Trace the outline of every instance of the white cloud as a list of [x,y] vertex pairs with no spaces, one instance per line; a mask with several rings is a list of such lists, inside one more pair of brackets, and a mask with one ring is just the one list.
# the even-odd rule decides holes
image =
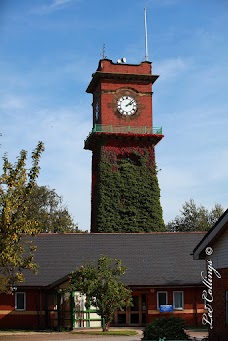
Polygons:
[[26,100],[23,98],[18,96],[8,95],[7,97],[2,99],[0,103],[0,109],[7,110],[17,110],[22,109],[26,107]]
[[32,12],[34,14],[38,14],[42,15],[43,14],[47,14],[54,11],[63,9],[67,6],[71,4],[76,1],[80,1],[78,0],[54,0],[48,5],[44,5],[38,8],[33,9]]
[[72,1],[73,0],[54,0],[52,4],[53,7],[59,6],[63,5]]
[[162,79],[166,80],[169,79],[173,79],[173,77],[175,77],[180,76],[180,75],[191,67],[191,64],[189,60],[184,59],[180,57],[176,57],[178,58],[174,58],[158,61],[157,60],[155,64],[154,65],[153,73],[157,74],[162,74]]
[[156,6],[154,5],[162,7],[169,6],[173,6],[181,2],[181,0],[149,0],[146,2],[146,6]]

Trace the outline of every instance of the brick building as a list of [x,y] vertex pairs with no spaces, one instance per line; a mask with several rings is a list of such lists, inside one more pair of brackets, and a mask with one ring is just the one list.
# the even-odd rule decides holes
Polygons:
[[[25,282],[15,284],[13,295],[0,294],[0,328],[70,328],[99,326],[100,320],[93,308],[85,304],[86,297],[77,292],[67,294],[62,291],[67,287],[69,274],[86,261],[96,260],[103,255],[121,260],[128,270],[122,279],[132,290],[133,306],[122,311],[117,311],[112,325],[125,326],[142,326],[160,316],[173,315],[182,317],[188,325],[200,326],[204,307],[202,296],[203,285],[200,276],[204,261],[195,262],[190,254],[203,237],[203,233],[173,233],[159,232],[165,230],[160,201],[160,190],[158,185],[155,158],[155,146],[163,138],[162,129],[153,126],[152,98],[152,87],[158,76],[152,74],[152,62],[145,61],[137,65],[122,63],[114,63],[110,60],[102,59],[87,89],[92,95],[93,120],[92,129],[85,141],[85,148],[92,151],[91,234],[40,234],[35,237],[36,252],[35,261],[38,265],[38,276],[25,271]],[[170,311],[162,310],[160,306],[167,307]]]
[[[117,311],[113,322],[113,326],[142,326],[151,321],[156,317],[171,315],[180,316],[186,321],[187,325],[200,326],[204,307],[202,297],[203,285],[200,280],[200,272],[203,267],[204,261],[194,261],[191,255],[193,248],[202,239],[203,233],[150,233],[120,234],[104,233],[64,234],[40,234],[35,237],[34,244],[38,246],[35,255],[35,261],[38,265],[38,275],[25,271],[25,282],[15,284],[13,295],[0,294],[0,328],[28,328],[32,329],[49,328],[62,328],[95,327],[101,325],[100,318],[92,307],[85,308],[85,298],[78,293],[64,294],[61,290],[67,287],[69,274],[84,263],[96,260],[103,255],[113,258],[121,259],[127,270],[121,280],[132,289],[133,306],[122,311]],[[172,306],[172,312],[161,312],[160,306]]]
[[91,202],[91,232],[148,232],[165,230],[162,215],[162,210],[160,202],[160,190],[158,184],[155,157],[155,146],[163,137],[162,128],[153,127],[153,115],[152,104],[153,94],[152,89],[154,83],[159,76],[152,73],[152,63],[147,61],[137,64],[115,63],[108,59],[101,59],[86,91],[92,94],[92,129],[85,142],[85,150],[92,150],[92,179]]
[[228,211],[227,209],[217,222],[208,232],[203,238],[194,250],[194,259],[201,260],[206,260],[206,270],[204,265],[203,269],[204,271],[202,279],[205,285],[203,294],[205,298],[206,309],[204,317],[204,323],[209,325],[209,341],[224,341],[228,340]]

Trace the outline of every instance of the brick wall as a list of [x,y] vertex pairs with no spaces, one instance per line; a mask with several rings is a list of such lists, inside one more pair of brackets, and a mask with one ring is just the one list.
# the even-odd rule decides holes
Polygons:
[[26,292],[26,309],[23,311],[19,311],[15,310],[15,294],[0,294],[0,329],[7,329],[38,329],[44,326],[44,320],[45,316],[44,307],[44,294],[37,290],[24,290],[18,288],[18,292]]
[[213,328],[209,330],[209,340],[212,341],[224,341],[228,340],[228,325],[226,322],[226,291],[228,291],[228,268],[223,268],[225,269],[218,269],[218,270],[222,277],[220,278],[215,277],[217,276],[213,276],[213,301],[212,305],[213,309]]
[[[166,288],[151,290],[148,296],[148,321],[146,322],[151,322],[155,318],[166,316],[176,316],[183,318],[188,326],[202,327],[202,315],[204,311],[204,304],[202,298],[202,293],[203,287],[180,287],[176,288],[174,287],[172,288]],[[168,297],[168,304],[173,305],[173,291],[183,291],[184,295],[184,310],[175,310],[171,313],[160,313],[157,309],[157,291],[167,291]]]
[[[89,92],[93,93],[93,103],[98,101],[100,104],[100,118],[98,123],[103,125],[142,126],[152,127],[152,83],[156,80],[158,76],[152,76],[151,62],[143,62],[139,65],[121,64],[114,63],[109,60],[101,60],[98,67],[97,72],[104,73],[104,77],[95,73],[91,82],[93,85]],[[129,95],[123,92],[126,91],[131,91],[131,95],[136,99],[138,106],[137,114],[128,117],[121,115],[116,109],[116,101],[123,95]],[[106,76],[107,73],[110,76]]]
[[99,63],[99,65],[97,71],[108,72],[113,72],[126,73],[130,73],[137,74],[135,73],[144,74],[151,74],[151,62],[149,62],[145,61],[138,65],[130,64],[120,64],[114,63],[110,60],[106,59],[107,60],[101,60]]

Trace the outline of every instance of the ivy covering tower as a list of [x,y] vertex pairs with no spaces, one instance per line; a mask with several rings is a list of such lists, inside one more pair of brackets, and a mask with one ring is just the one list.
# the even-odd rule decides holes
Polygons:
[[128,64],[120,62],[114,63],[106,58],[99,62],[97,71],[92,75],[92,79],[86,91],[93,94],[93,128],[85,142],[85,148],[93,151],[92,160],[91,232],[140,232],[165,231],[160,200],[160,191],[158,183],[154,147],[163,138],[162,129],[153,127],[152,114],[152,86],[158,77],[152,74],[151,63],[147,61],[137,65]]

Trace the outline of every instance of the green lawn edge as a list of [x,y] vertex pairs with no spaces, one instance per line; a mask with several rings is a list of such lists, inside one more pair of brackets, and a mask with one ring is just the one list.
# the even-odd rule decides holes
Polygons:
[[80,330],[78,331],[74,331],[70,333],[72,334],[76,334],[93,335],[98,335],[119,336],[133,336],[139,334],[135,331],[131,330],[119,330],[113,331],[113,330],[105,332],[101,331],[93,331],[95,330],[87,331]]

